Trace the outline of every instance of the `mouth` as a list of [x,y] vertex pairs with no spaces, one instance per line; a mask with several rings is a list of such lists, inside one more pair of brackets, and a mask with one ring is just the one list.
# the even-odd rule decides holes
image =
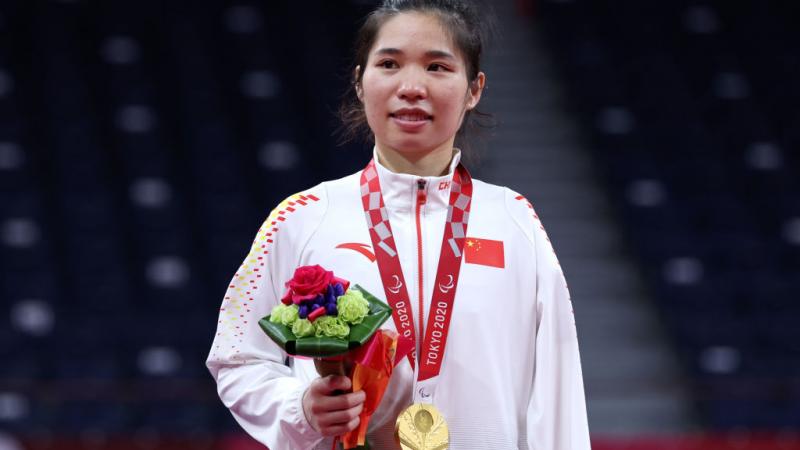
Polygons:
[[390,117],[401,121],[408,122],[422,122],[430,120],[433,120],[433,116],[429,114],[425,111],[421,109],[401,109],[389,114]]

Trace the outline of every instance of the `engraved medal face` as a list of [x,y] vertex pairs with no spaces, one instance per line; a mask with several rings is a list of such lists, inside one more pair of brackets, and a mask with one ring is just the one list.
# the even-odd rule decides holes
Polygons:
[[410,406],[399,415],[396,424],[396,437],[403,450],[444,450],[448,448],[449,442],[449,430],[443,415],[432,405],[428,404],[418,403]]

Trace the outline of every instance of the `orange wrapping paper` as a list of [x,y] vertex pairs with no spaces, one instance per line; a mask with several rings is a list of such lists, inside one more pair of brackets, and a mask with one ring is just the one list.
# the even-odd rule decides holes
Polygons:
[[363,390],[366,394],[366,398],[363,409],[360,415],[360,422],[357,428],[341,436],[341,441],[345,450],[365,445],[368,424],[371,417],[380,403],[389,382],[396,360],[402,360],[403,355],[397,359],[398,337],[397,333],[381,330],[370,340],[368,345],[362,347],[355,358],[356,364],[351,375],[353,391]]

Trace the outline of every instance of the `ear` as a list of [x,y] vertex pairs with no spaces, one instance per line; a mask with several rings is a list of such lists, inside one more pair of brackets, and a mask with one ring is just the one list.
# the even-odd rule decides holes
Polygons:
[[353,77],[353,81],[356,93],[358,99],[363,102],[363,90],[360,82],[359,81],[360,65],[359,65],[355,67]]
[[474,80],[470,83],[469,90],[467,96],[466,109],[471,110],[475,108],[479,102],[485,85],[486,79],[484,72],[479,72]]

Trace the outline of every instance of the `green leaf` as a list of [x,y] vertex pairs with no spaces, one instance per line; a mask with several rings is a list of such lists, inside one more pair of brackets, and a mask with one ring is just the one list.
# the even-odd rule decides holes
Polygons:
[[260,320],[259,324],[262,329],[272,340],[289,353],[293,353],[294,347],[294,342],[296,339],[290,328],[282,324],[270,322],[270,316],[268,315]]
[[325,336],[320,337],[310,337],[297,339],[295,349],[297,355],[312,356],[333,356],[348,352],[348,342],[344,340]]
[[259,321],[260,327],[271,339],[289,354],[312,357],[326,357],[337,356],[366,343],[369,339],[391,315],[393,309],[357,284],[349,288],[359,290],[370,303],[370,312],[359,325],[352,325],[348,340],[338,339],[327,337],[308,337],[297,339],[290,329],[283,325],[270,322],[270,316],[266,316]]

